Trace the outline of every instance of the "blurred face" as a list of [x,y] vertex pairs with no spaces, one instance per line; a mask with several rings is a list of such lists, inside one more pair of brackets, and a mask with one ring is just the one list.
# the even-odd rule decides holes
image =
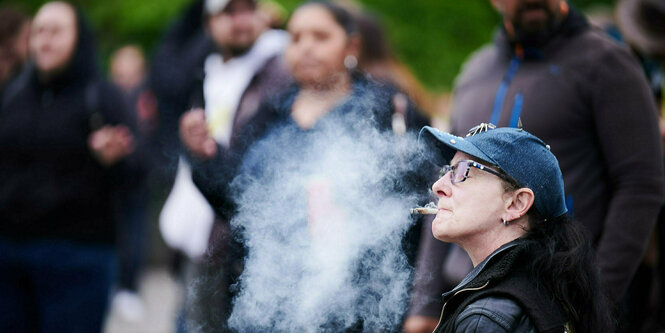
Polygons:
[[261,32],[260,25],[260,19],[255,10],[255,6],[251,1],[243,0],[231,0],[220,13],[210,16],[208,20],[208,29],[211,36],[216,45],[221,48],[227,50],[233,55],[241,54],[248,50],[256,40]]
[[538,35],[546,32],[553,24],[559,14],[559,8],[561,0],[491,0],[494,7],[502,14],[504,21],[510,24],[517,35],[521,34],[529,36],[534,35]]
[[29,45],[31,54],[39,71],[45,73],[49,73],[56,72],[65,68],[73,56],[77,38],[76,19],[76,15],[72,7],[64,3],[58,2],[52,2],[43,6],[36,15],[33,23]]
[[286,51],[286,61],[295,79],[302,84],[318,84],[323,83],[339,74],[347,74],[344,65],[344,58],[348,55],[357,56],[356,48],[351,42],[344,29],[335,21],[333,17],[324,7],[313,4],[301,8],[294,13],[288,25],[288,30],[292,39]]
[[[439,198],[438,212],[432,223],[432,231],[435,238],[447,242],[464,243],[466,239],[481,237],[492,234],[496,227],[503,227],[501,220],[505,205],[506,193],[503,182],[499,177],[476,168],[470,168],[467,179],[460,183],[452,184],[450,171],[439,179],[431,188]],[[458,151],[449,165],[453,165],[462,160],[474,160],[470,156]],[[465,170],[457,170],[461,172]]]
[[143,55],[140,50],[135,47],[127,46],[117,51],[112,58],[111,65],[111,75],[114,83],[125,91],[130,91],[140,85],[144,79],[145,73],[145,63]]

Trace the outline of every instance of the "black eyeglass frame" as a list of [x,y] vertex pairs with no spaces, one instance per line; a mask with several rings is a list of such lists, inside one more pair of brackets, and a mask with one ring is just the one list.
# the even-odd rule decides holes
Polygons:
[[[450,171],[451,183],[453,184],[457,184],[465,181],[468,177],[471,166],[472,167],[479,169],[499,177],[511,184],[517,187],[522,187],[517,181],[506,175],[482,164],[472,160],[462,160],[453,165],[444,165],[440,171],[440,178],[444,176]],[[456,170],[458,165],[463,162],[467,162],[467,167],[464,173],[463,179],[459,181],[454,181]]]

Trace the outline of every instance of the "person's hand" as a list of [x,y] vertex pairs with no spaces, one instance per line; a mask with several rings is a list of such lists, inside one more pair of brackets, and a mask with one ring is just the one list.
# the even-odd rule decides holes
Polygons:
[[205,160],[209,159],[215,156],[217,152],[217,146],[215,141],[208,133],[204,110],[199,108],[189,111],[181,116],[179,129],[180,137],[185,147],[194,157]]
[[107,125],[91,133],[88,139],[88,145],[94,156],[103,166],[111,166],[134,151],[134,140],[132,134],[126,126],[122,125],[113,126]]
[[434,331],[438,323],[438,319],[437,318],[422,316],[409,316],[405,321],[403,327],[403,333],[430,333]]

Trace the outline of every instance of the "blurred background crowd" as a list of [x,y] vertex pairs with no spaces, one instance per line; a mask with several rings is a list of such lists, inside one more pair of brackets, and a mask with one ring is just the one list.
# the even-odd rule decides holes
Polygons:
[[[587,227],[596,248],[610,299],[616,303],[619,329],[626,332],[652,332],[665,330],[661,228],[659,211],[665,190],[651,185],[662,183],[663,93],[665,73],[665,2],[657,0],[589,0],[401,1],[349,0],[308,6],[297,0],[236,0],[82,1],[4,0],[0,6],[0,331],[15,332],[188,332],[188,317],[206,316],[204,309],[187,298],[185,289],[200,275],[220,275],[222,289],[230,289],[242,271],[242,244],[235,244],[228,222],[236,211],[227,187],[242,163],[257,157],[249,145],[288,118],[299,131],[308,132],[329,114],[355,112],[352,103],[369,95],[376,96],[376,127],[400,135],[430,125],[462,136],[474,123],[489,122],[515,127],[521,113],[524,125],[556,147],[570,196],[567,209]],[[410,332],[432,331],[442,306],[434,299],[457,284],[471,267],[459,248],[431,241],[427,219],[419,218],[407,233],[403,246],[415,271],[413,298],[401,329]],[[215,331],[225,326],[233,291],[204,303],[222,315],[197,329]],[[547,27],[531,33],[525,13],[532,6],[547,12]],[[598,36],[569,45],[556,39],[582,35],[590,23]],[[540,62],[556,79],[556,86],[534,69]],[[330,213],[324,204],[309,208],[312,218]],[[573,116],[534,116],[533,109]],[[509,47],[495,50],[483,45],[503,43]],[[432,184],[416,177],[412,185]],[[542,94],[558,89],[567,93]]]

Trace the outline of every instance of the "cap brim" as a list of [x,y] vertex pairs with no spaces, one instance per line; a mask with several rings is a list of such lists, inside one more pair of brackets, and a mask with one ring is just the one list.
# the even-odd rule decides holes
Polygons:
[[439,130],[425,125],[421,130],[419,134],[419,141],[424,143],[428,156],[433,163],[439,166],[449,164],[456,152],[459,151],[488,162],[495,163],[492,159],[467,140],[463,138]]
[[658,35],[651,33],[640,26],[637,10],[638,1],[621,0],[616,7],[616,15],[618,24],[625,40],[640,51],[652,55],[661,56],[665,55],[665,36]]

